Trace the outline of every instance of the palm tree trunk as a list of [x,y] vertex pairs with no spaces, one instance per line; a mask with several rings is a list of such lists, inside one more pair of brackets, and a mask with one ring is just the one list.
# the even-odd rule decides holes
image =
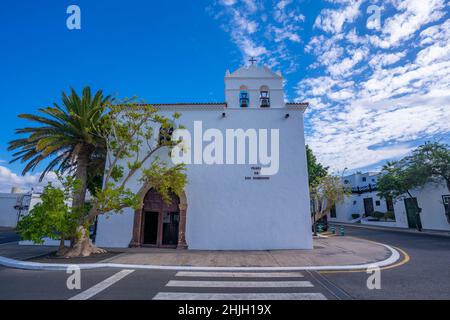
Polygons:
[[[74,191],[72,202],[72,209],[76,212],[78,211],[79,218],[78,219],[78,225],[83,225],[83,209],[85,202],[86,195],[87,189],[87,167],[89,160],[89,153],[83,148],[81,146],[79,152],[78,150],[75,177],[79,184],[79,186]],[[70,247],[73,248],[77,240],[75,235],[70,238]]]
[[92,242],[89,236],[89,232],[82,226],[78,226],[76,231],[77,235],[76,240],[73,246],[65,254],[65,258],[80,257],[86,257],[95,254],[106,253],[107,251],[103,249],[96,247]]
[[74,209],[82,211],[85,201],[87,190],[87,171],[89,160],[89,153],[87,150],[81,149],[77,157],[77,165],[75,174],[75,178],[78,180],[79,186],[74,193],[72,205]]
[[88,230],[84,227],[90,223],[88,215],[84,210],[85,201],[87,190],[87,171],[90,153],[86,150],[82,149],[78,155],[77,160],[77,168],[75,174],[75,176],[78,181],[79,185],[74,193],[72,205],[73,209],[77,211],[79,215],[78,224],[75,235],[71,242],[71,248],[65,253],[65,257],[71,257],[88,256],[97,253],[104,253],[106,251],[95,246],[90,239]]

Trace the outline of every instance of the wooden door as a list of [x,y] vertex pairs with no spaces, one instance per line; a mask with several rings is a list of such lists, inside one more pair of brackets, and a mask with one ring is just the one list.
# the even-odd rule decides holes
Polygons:
[[144,245],[160,247],[176,247],[178,243],[179,223],[179,198],[172,193],[171,202],[166,202],[159,193],[152,189],[149,191],[144,199],[142,228],[141,243]]
[[374,213],[374,208],[373,199],[371,198],[365,198],[364,201],[364,205],[365,215],[368,216],[372,215],[373,211]]
[[418,205],[417,198],[406,198],[404,200],[407,217],[408,225],[409,228],[416,228],[421,225],[420,216],[418,213]]
[[148,245],[156,245],[158,244],[158,240],[159,218],[159,212],[145,212],[144,215],[144,225],[143,244]]

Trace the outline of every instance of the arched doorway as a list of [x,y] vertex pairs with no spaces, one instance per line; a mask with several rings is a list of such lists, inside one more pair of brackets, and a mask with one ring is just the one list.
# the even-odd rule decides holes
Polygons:
[[145,246],[171,248],[187,248],[185,237],[186,219],[186,208],[187,210],[186,197],[184,194],[180,197],[172,193],[170,202],[165,202],[160,194],[154,189],[150,189],[145,196],[143,200],[142,207],[135,212],[134,226],[133,231],[133,238],[129,246]]

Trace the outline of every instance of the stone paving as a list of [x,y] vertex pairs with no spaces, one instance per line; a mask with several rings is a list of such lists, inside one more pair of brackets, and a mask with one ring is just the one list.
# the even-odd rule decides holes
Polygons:
[[107,260],[107,262],[114,263],[156,265],[189,266],[239,267],[287,267],[365,264],[385,260],[392,254],[388,249],[378,244],[361,239],[346,236],[342,237],[335,236],[328,238],[314,238],[314,250],[280,250],[258,251],[209,251],[137,248],[125,249],[125,252]]

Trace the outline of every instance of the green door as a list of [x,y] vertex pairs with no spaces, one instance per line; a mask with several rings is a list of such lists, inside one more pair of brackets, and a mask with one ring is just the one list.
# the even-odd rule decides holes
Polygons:
[[418,213],[418,205],[417,198],[406,198],[404,200],[407,217],[408,223],[409,228],[416,228],[419,226],[421,227],[420,215]]

